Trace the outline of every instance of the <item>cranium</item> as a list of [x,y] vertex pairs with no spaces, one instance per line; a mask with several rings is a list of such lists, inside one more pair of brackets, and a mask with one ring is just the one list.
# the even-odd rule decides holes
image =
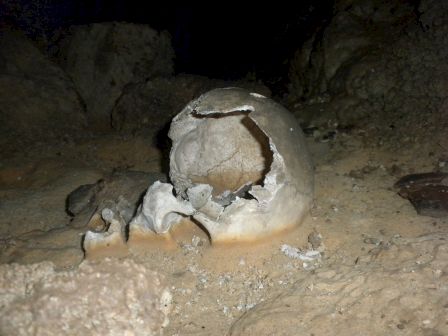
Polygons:
[[[205,227],[213,242],[251,240],[258,239],[299,224],[309,209],[313,196],[313,176],[311,163],[302,132],[295,118],[284,108],[272,100],[258,94],[237,88],[214,89],[190,103],[173,119],[169,133],[173,143],[170,155],[170,177],[177,196],[175,202],[171,189],[167,187],[165,195],[159,192],[158,197],[162,207],[156,208],[153,202],[144,202],[140,212],[151,212],[151,216],[169,218],[170,212],[166,203],[172,204],[172,212],[191,216]],[[130,234],[143,225],[148,225],[137,216],[131,223]],[[159,233],[166,232],[171,228],[168,224],[153,229]],[[161,198],[166,198],[166,202],[161,202]],[[158,214],[159,208],[163,215]]]

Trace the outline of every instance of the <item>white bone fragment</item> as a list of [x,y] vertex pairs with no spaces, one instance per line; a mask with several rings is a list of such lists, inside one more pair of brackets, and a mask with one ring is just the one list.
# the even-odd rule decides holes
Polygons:
[[130,230],[132,235],[132,231],[141,231],[145,232],[152,231],[156,233],[166,233],[171,227],[173,225],[179,222],[182,218],[181,214],[186,215],[191,215],[196,211],[188,201],[177,199],[173,194],[173,186],[170,184],[157,181],[152,185],[150,186],[144,198],[142,206],[138,210],[137,214],[130,223]]
[[87,258],[95,255],[105,253],[110,255],[110,251],[115,252],[111,254],[119,254],[126,250],[126,245],[125,230],[126,224],[121,215],[108,208],[103,209],[101,214],[102,218],[108,225],[107,231],[101,232],[87,231],[84,238],[83,245]]
[[311,250],[303,251],[299,249],[286,244],[282,244],[280,249],[285,255],[291,258],[295,259],[299,259],[303,261],[311,261],[318,260],[321,258],[321,254],[319,251],[315,250]]

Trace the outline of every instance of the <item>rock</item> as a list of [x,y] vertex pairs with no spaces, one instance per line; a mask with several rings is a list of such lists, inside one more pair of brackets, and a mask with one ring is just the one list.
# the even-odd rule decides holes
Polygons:
[[63,135],[68,132],[81,131],[85,126],[85,113],[82,103],[70,78],[55,64],[50,61],[20,32],[3,28],[0,32],[0,129],[3,141],[10,137],[17,141],[37,139],[41,140]]
[[[25,246],[20,246],[8,256],[8,262],[12,262],[22,264],[30,264],[39,260],[51,261],[56,269],[62,269],[71,267],[75,265],[79,265],[84,259],[84,253],[78,243],[76,247],[61,247],[63,248],[47,247],[28,248]],[[75,242],[79,242],[79,235],[75,237]],[[9,254],[8,251],[5,252]]]
[[75,216],[82,212],[86,208],[90,206],[95,200],[95,195],[99,190],[102,184],[98,183],[93,184],[88,184],[82,185],[77,188],[68,195],[67,200],[67,211],[70,216]]
[[297,100],[306,101],[304,111],[317,103],[320,97],[330,94],[332,104],[325,104],[326,115],[336,112],[338,120],[344,124],[356,123],[376,116],[384,122],[387,115],[397,128],[403,116],[415,115],[417,120],[423,122],[428,119],[427,114],[437,111],[448,94],[448,67],[445,60],[448,56],[448,48],[435,46],[447,46],[448,23],[446,19],[448,6],[436,1],[422,1],[419,8],[421,22],[417,22],[416,11],[411,5],[402,1],[379,1],[352,0],[335,2],[335,14],[328,24],[300,49],[296,53],[290,67],[291,93]]
[[323,252],[324,248],[323,239],[322,235],[318,232],[314,230],[308,236],[308,242],[313,250],[315,250]]
[[100,216],[104,208],[108,208],[118,211],[126,223],[128,223],[137,209],[138,204],[149,185],[157,180],[166,181],[165,175],[158,173],[147,173],[136,171],[117,171],[94,184],[82,185],[71,192],[67,197],[67,212],[73,216],[70,226],[78,228],[89,226],[90,229],[101,230],[104,223]]
[[20,238],[11,238],[5,242],[0,262],[5,263],[31,264],[41,260],[51,261],[56,269],[62,269],[72,267],[81,263],[84,258],[84,253],[80,247],[80,231],[64,227],[47,231],[34,230],[20,236]]
[[110,114],[121,95],[125,94],[127,86],[139,83],[143,83],[148,80],[171,75],[173,71],[173,61],[174,53],[170,43],[169,35],[164,32],[160,33],[146,25],[115,22],[111,23],[101,23],[72,27],[71,34],[62,44],[62,66],[73,80],[86,105],[89,121],[92,127],[102,130],[110,129]]
[[[325,92],[331,87],[338,88],[341,84],[331,83],[336,79],[347,74],[347,68],[360,63],[366,55],[372,55],[390,31],[384,28],[411,15],[413,9],[403,5],[401,1],[390,1],[384,4],[377,0],[375,5],[371,1],[361,0],[353,0],[349,1],[336,1],[335,8],[335,14],[327,26],[323,30],[318,32],[298,50],[292,63],[290,75],[294,92],[303,97],[312,97]],[[372,25],[378,25],[378,29],[374,31]]]
[[436,218],[448,216],[448,173],[436,172],[431,173],[425,173],[406,175],[397,181],[394,186],[395,188],[399,189],[398,194],[402,197],[408,199],[412,204],[419,215],[434,217]]
[[56,272],[52,264],[48,262],[26,266],[16,264],[0,265],[0,334],[7,335],[159,335],[164,327],[168,325],[168,314],[170,310],[171,295],[161,280],[158,274],[131,260],[106,259],[99,263],[83,262],[77,270]]

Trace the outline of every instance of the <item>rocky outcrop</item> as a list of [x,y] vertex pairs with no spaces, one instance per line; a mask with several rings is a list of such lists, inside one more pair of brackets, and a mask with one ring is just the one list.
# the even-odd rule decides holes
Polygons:
[[86,105],[89,123],[95,128],[105,130],[110,129],[110,114],[119,99],[127,87],[158,77],[170,76],[173,71],[173,52],[168,34],[164,32],[160,33],[145,25],[113,22],[115,23],[102,23],[72,27],[70,36],[62,43],[62,67],[70,75]]
[[162,330],[168,323],[168,314],[170,310],[171,295],[162,282],[158,274],[131,260],[106,259],[99,263],[83,262],[77,270],[56,272],[52,264],[47,262],[25,266],[14,264],[0,265],[0,334],[5,335],[155,335],[160,335]]
[[293,92],[303,98],[309,98],[328,91],[332,93],[336,91],[338,84],[333,81],[339,81],[342,74],[349,67],[370,55],[376,50],[380,49],[387,38],[391,38],[390,33],[398,33],[390,26],[412,18],[412,6],[403,6],[402,1],[393,1],[387,2],[379,1],[375,4],[371,1],[362,0],[352,1],[337,1],[334,10],[334,16],[329,23],[323,30],[319,31],[298,50],[292,63],[290,74]]
[[0,31],[0,130],[3,142],[8,138],[15,138],[15,142],[30,139],[43,139],[63,135],[67,132],[82,130],[85,123],[84,108],[71,80],[58,66],[50,61],[22,34],[5,28]]
[[331,110],[335,117],[344,123],[351,123],[373,116],[390,118],[392,123],[406,115],[423,115],[427,112],[437,111],[442,101],[448,97],[448,68],[446,61],[448,54],[448,23],[446,19],[448,11],[447,5],[443,2],[431,1],[422,1],[418,8],[411,6],[412,2],[398,1],[379,1],[351,0],[336,2],[334,17],[325,28],[308,41],[302,49],[298,50],[291,65],[290,74],[291,83],[290,90],[293,100],[304,102],[306,106],[321,104],[322,109]]

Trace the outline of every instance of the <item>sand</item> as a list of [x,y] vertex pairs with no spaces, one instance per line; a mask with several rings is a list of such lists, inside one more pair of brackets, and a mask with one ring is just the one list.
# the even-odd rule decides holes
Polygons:
[[[393,186],[400,176],[414,172],[434,171],[445,149],[432,143],[396,142],[394,137],[383,137],[380,144],[378,134],[357,128],[346,133],[340,132],[335,139],[324,142],[309,136],[307,142],[315,164],[316,193],[314,205],[309,216],[299,228],[255,244],[211,246],[206,233],[191,223],[179,228],[171,237],[130,243],[130,252],[119,260],[131,259],[164,278],[173,298],[170,322],[162,331],[165,335],[448,335],[448,219],[419,216],[409,202],[399,196]],[[70,217],[65,211],[65,199],[69,192],[86,183],[93,183],[113,169],[121,168],[150,172],[162,172],[163,154],[146,138],[105,136],[101,138],[85,138],[57,144],[38,144],[3,161],[0,167],[0,220],[1,262],[27,264],[51,261],[57,271],[76,271],[84,257],[80,241],[85,230],[70,228]],[[320,258],[311,262],[298,259],[281,251],[283,245],[307,251],[313,248],[320,250]]]

